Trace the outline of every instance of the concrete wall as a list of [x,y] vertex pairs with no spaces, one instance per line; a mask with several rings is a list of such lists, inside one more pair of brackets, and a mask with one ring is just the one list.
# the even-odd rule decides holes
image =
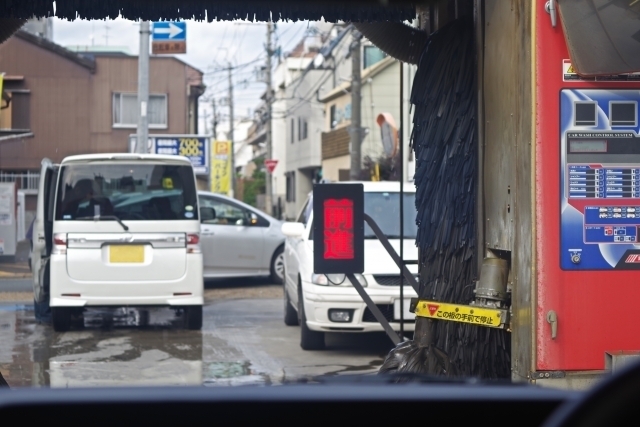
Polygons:
[[337,157],[323,160],[322,164],[323,172],[323,178],[335,182],[339,181],[339,170],[350,170],[350,156],[345,156]]
[[[287,133],[286,144],[287,157],[286,164],[286,171],[296,171],[296,191],[295,202],[286,202],[286,216],[291,218],[297,215],[305,201],[307,193],[312,189],[312,171],[321,167],[322,162],[321,149],[321,132],[327,131],[324,104],[317,101],[346,79],[351,77],[351,62],[346,56],[352,38],[348,33],[333,50],[330,57],[326,58],[322,66],[326,69],[307,71],[291,82],[286,91],[288,99],[286,113],[286,129]],[[301,141],[297,139],[298,127],[298,117],[307,118],[307,138]],[[291,118],[295,121],[294,131],[295,141],[291,144]]]

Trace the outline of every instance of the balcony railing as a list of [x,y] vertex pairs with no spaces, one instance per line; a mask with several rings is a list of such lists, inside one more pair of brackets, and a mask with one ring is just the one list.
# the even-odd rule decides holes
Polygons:
[[39,180],[40,174],[33,172],[20,173],[6,172],[0,172],[0,182],[17,182],[19,189],[32,190],[38,190],[39,186]]

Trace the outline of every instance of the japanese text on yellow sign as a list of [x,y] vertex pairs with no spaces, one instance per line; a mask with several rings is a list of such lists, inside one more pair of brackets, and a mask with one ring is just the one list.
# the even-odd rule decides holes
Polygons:
[[504,322],[502,310],[481,308],[477,307],[451,304],[423,300],[419,300],[416,306],[415,311],[416,316],[473,324],[480,326],[491,327],[500,327]]
[[231,158],[230,154],[231,148],[231,141],[214,141],[211,157],[211,191],[215,193],[224,194],[228,194],[230,189],[231,175]]

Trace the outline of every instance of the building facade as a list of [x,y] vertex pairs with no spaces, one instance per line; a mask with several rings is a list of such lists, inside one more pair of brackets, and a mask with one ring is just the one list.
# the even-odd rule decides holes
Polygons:
[[[13,133],[17,130],[27,130],[33,133],[33,139],[0,143],[0,172],[22,172],[39,170],[41,159],[46,157],[56,162],[69,155],[85,153],[124,152],[128,151],[128,136],[136,131],[138,114],[137,99],[137,57],[119,53],[92,52],[75,53],[46,39],[21,30],[0,46],[0,71],[6,74],[4,89],[11,99],[10,107],[0,111],[0,135]],[[150,59],[149,133],[197,134],[198,113],[197,102],[204,89],[202,82],[202,72],[173,57],[154,57]]]
[[[386,114],[393,122],[394,126],[397,130],[400,125],[400,95],[399,86],[401,67],[399,61],[392,58],[386,57],[369,66],[365,61],[361,77],[362,81],[361,92],[361,123],[362,131],[361,159],[368,157],[374,161],[378,160],[386,155],[384,148],[381,132],[377,119],[380,114]],[[324,104],[325,121],[321,139],[322,143],[322,165],[323,177],[330,181],[346,181],[350,179],[351,161],[350,151],[351,136],[349,131],[351,124],[351,81],[342,83],[321,99]]]
[[[27,229],[35,210],[38,175],[43,157],[58,162],[68,155],[110,152],[128,152],[129,135],[136,132],[138,116],[137,91],[137,57],[117,52],[74,52],[28,31],[20,30],[0,45],[0,73],[4,73],[0,119],[0,181],[15,182],[25,198],[21,208],[23,229]],[[203,93],[202,72],[173,57],[161,57],[151,56],[150,63],[149,133],[154,134],[198,134],[198,97]],[[207,176],[198,176],[198,186],[206,189]]]

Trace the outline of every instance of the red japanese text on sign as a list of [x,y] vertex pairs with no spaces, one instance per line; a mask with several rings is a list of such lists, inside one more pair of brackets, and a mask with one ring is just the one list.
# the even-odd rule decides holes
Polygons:
[[326,199],[323,204],[324,216],[324,259],[354,259],[354,233],[353,220],[354,210],[353,201],[349,199]]

